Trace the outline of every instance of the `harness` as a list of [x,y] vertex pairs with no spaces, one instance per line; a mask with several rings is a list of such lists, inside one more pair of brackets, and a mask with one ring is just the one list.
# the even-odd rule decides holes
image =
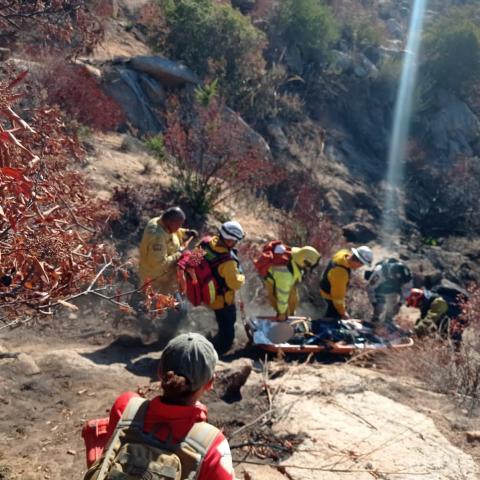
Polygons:
[[218,287],[218,293],[222,295],[226,293],[229,289],[224,278],[220,275],[218,269],[220,265],[228,261],[233,260],[236,262],[239,268],[240,264],[236,249],[231,249],[228,253],[223,253],[217,252],[212,249],[210,245],[210,239],[205,239],[200,243],[200,247],[205,251],[205,259],[209,264],[211,268],[214,277],[217,283]]
[[329,280],[328,277],[329,272],[333,269],[338,267],[343,269],[347,271],[349,280],[350,282],[351,274],[351,270],[348,268],[342,265],[340,265],[336,263],[332,260],[330,260],[326,268],[323,273],[320,285],[321,290],[330,295],[331,291],[331,285]]

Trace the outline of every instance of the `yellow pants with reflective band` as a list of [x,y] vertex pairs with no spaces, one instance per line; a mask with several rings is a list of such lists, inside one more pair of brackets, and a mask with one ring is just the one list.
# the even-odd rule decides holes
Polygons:
[[[298,295],[297,288],[295,287],[291,289],[288,301],[288,306],[286,314],[289,316],[294,315],[296,310],[298,306]],[[274,290],[274,285],[270,282],[264,282],[265,286],[267,290],[267,294],[268,300],[270,304],[275,310],[278,314],[277,301]]]

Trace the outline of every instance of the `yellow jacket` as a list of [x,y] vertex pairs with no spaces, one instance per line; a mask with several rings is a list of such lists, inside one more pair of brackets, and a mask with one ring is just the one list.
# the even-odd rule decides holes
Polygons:
[[345,299],[350,278],[351,269],[347,259],[351,252],[346,249],[342,249],[335,254],[323,274],[320,293],[323,298],[331,301],[339,314],[343,316],[346,310]]
[[417,320],[414,329],[417,334],[422,335],[431,334],[442,330],[442,326],[446,331],[440,333],[448,333],[448,322],[442,325],[447,318],[448,304],[442,296],[434,299],[429,308],[425,316]]
[[296,291],[296,287],[302,278],[302,274],[295,262],[291,261],[289,265],[278,265],[270,267],[268,271],[268,275],[265,280],[267,291],[270,298],[270,302],[279,314],[293,314],[297,306],[298,298]]
[[167,294],[171,294],[178,290],[176,271],[176,264],[181,255],[181,245],[184,240],[186,229],[180,229],[175,233],[170,233],[163,225],[161,221],[161,217],[155,217],[149,221],[144,231],[140,246],[140,255],[139,268],[140,286],[144,284],[147,280],[152,280],[151,286],[160,293]]
[[[222,263],[217,267],[218,275],[223,279],[225,291],[217,293],[215,300],[209,307],[215,310],[223,309],[227,305],[232,305],[235,301],[235,291],[240,289],[243,285],[245,281],[245,277],[241,271],[238,262],[233,258]],[[219,240],[219,236],[214,236],[209,243],[209,248],[207,251],[205,258],[208,260],[215,258],[215,254],[226,254],[230,251],[225,247],[217,245]],[[231,255],[235,255],[233,251]]]

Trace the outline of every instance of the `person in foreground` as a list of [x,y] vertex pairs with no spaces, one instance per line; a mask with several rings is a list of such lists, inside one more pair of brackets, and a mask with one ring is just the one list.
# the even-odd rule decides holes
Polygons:
[[97,480],[124,478],[133,479],[184,479],[195,478],[199,480],[235,480],[230,449],[226,439],[221,431],[207,422],[207,408],[199,402],[201,395],[211,389],[214,381],[214,371],[218,357],[213,345],[202,335],[195,333],[188,333],[177,336],[169,342],[160,359],[159,374],[163,393],[148,402],[132,392],[125,392],[117,398],[111,410],[106,438],[108,442],[102,457],[87,472],[84,480]]

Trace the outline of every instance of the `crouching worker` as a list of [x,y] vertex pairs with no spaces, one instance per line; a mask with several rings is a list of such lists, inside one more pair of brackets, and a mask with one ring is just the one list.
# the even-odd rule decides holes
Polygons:
[[159,374],[163,394],[148,401],[131,392],[127,392],[118,397],[111,410],[103,455],[93,464],[85,475],[84,480],[101,480],[123,478],[133,480],[164,478],[183,480],[194,478],[201,480],[235,480],[229,445],[221,431],[207,422],[207,408],[199,402],[201,395],[212,388],[215,367],[218,357],[212,344],[201,335],[194,333],[189,333],[178,336],[169,342],[160,359]]
[[300,248],[296,247],[290,248],[278,241],[268,243],[264,248],[261,256],[255,261],[255,265],[260,275],[263,279],[267,292],[269,302],[274,309],[276,313],[277,320],[282,321],[286,320],[289,316],[294,315],[298,305],[298,292],[297,288],[298,284],[302,279],[303,273],[316,267],[320,260],[320,254],[315,248],[308,246]]
[[370,248],[366,246],[362,246],[358,248],[344,249],[337,252],[327,266],[323,273],[321,280],[320,294],[327,304],[327,308],[324,317],[337,320],[350,318],[346,308],[346,296],[351,277],[352,271],[360,268],[364,266],[371,266],[373,259],[373,254]]
[[460,287],[448,281],[448,285],[439,285],[434,287],[430,290],[424,289],[413,288],[406,300],[407,306],[420,309],[420,317],[417,321],[414,328],[417,335],[422,336],[431,335],[437,333],[445,337],[448,335],[457,346],[461,343],[463,331],[467,326],[461,318],[464,303],[468,301],[469,296],[467,292]]
[[214,301],[208,306],[214,311],[216,321],[218,325],[218,333],[213,339],[214,346],[219,354],[224,354],[230,349],[234,341],[236,316],[235,293],[243,286],[245,279],[235,247],[245,236],[242,226],[236,221],[227,221],[220,226],[218,234],[210,238],[208,242],[203,242],[199,245],[205,250],[205,258],[210,265],[217,284],[217,290]]
[[402,262],[394,258],[390,258],[377,263],[372,271],[365,272],[365,279],[368,281],[367,286],[367,293],[373,308],[372,322],[391,322],[400,310],[401,302],[405,300],[413,286],[411,270]]

